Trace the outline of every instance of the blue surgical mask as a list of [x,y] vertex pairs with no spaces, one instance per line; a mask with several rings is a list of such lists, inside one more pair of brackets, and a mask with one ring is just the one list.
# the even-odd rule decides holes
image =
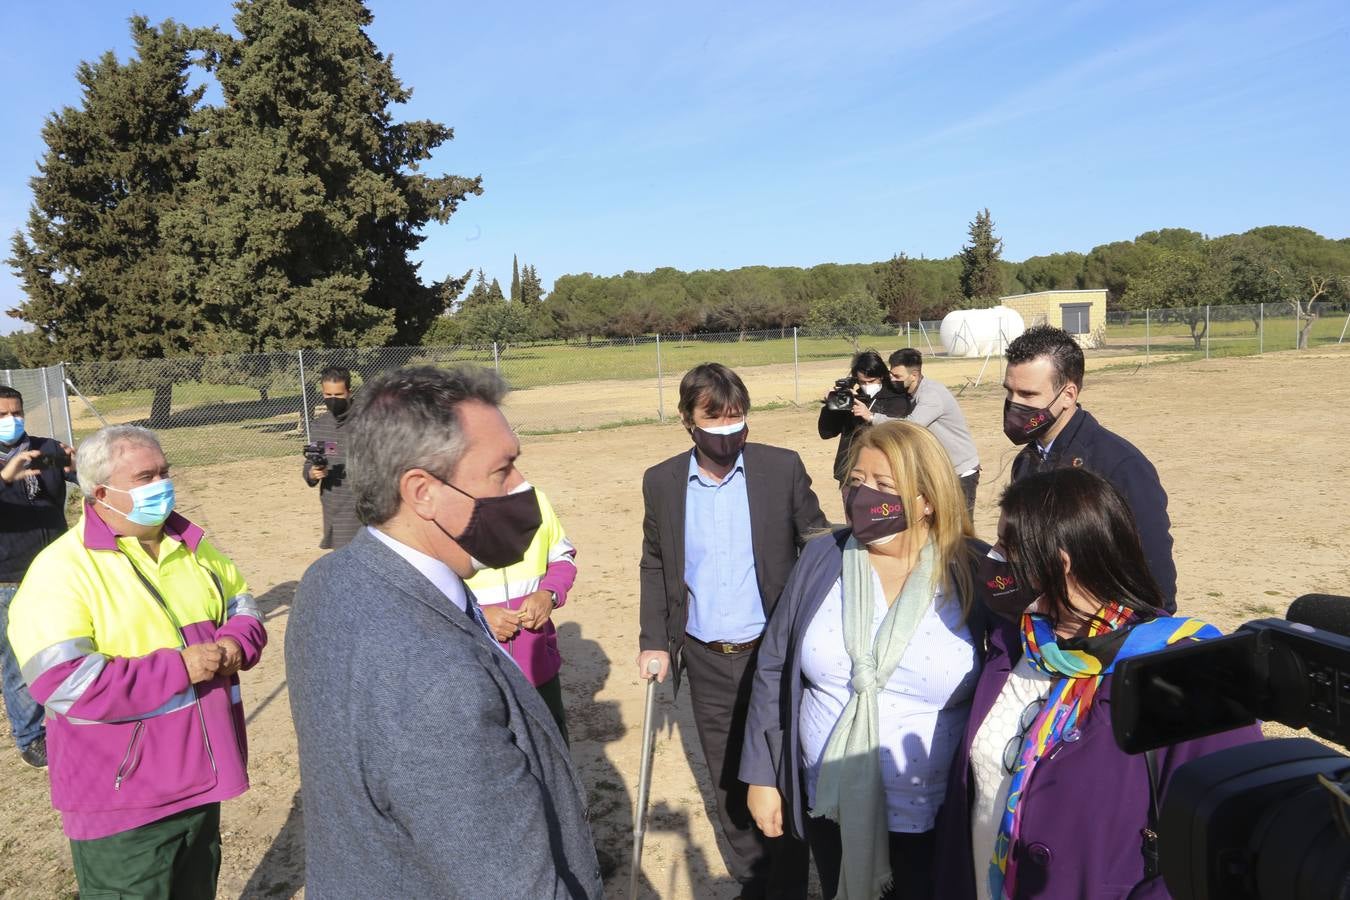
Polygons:
[[0,418],[0,443],[9,444],[15,444],[23,435],[25,430],[24,417],[17,415],[7,415]]
[[[175,492],[172,480],[167,478],[147,484],[138,486],[128,491],[104,485],[107,489],[130,495],[133,503],[132,510],[124,514],[129,521],[135,524],[151,527],[161,525],[173,510],[175,502]],[[106,503],[102,503],[109,508],[116,510]]]

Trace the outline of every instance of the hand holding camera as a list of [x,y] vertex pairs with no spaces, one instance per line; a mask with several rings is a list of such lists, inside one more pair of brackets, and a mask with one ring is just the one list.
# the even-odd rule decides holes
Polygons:
[[859,383],[855,377],[849,376],[835,381],[834,386],[826,395],[824,402],[827,409],[838,412],[851,410],[858,397],[856,389]]

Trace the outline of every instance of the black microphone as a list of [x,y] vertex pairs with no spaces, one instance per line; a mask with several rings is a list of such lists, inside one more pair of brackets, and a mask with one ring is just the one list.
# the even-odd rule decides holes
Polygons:
[[1345,637],[1350,637],[1350,597],[1325,594],[1308,594],[1299,597],[1289,607],[1285,618],[1290,622],[1305,625]]

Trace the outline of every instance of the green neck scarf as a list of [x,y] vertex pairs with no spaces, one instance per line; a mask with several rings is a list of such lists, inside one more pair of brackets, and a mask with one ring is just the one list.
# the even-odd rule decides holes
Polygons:
[[919,624],[932,606],[935,591],[934,550],[931,541],[925,544],[896,601],[891,604],[873,640],[872,624],[877,597],[867,550],[850,535],[843,552],[842,586],[843,638],[852,666],[851,695],[825,746],[811,815],[829,818],[839,823],[843,854],[837,900],[876,900],[891,883],[886,798],[881,772],[878,696],[901,660]]

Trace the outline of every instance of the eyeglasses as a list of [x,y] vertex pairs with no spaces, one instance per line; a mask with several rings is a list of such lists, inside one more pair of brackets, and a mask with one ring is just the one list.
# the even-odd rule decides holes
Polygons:
[[1045,698],[1035,698],[1023,710],[1019,719],[1019,730],[1006,744],[1003,753],[1003,765],[1006,773],[1012,774],[1021,756],[1022,747],[1029,730],[1039,716],[1046,702]]

